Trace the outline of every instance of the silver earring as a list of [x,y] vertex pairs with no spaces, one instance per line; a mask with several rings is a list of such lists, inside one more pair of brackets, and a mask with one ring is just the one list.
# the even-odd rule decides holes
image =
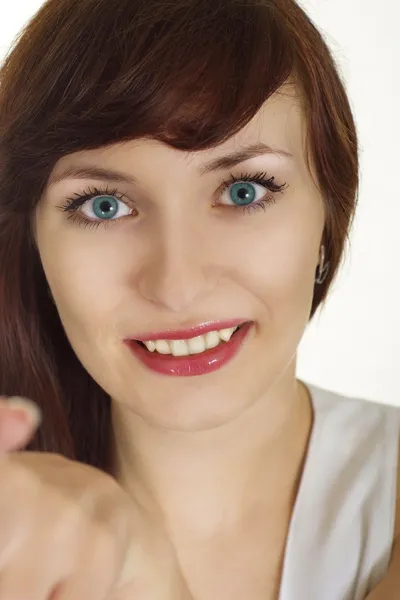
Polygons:
[[328,275],[329,271],[329,266],[330,268],[329,262],[325,262],[326,257],[325,254],[325,246],[323,245],[321,246],[320,255],[320,261],[317,270],[315,282],[319,285],[323,283],[326,279]]

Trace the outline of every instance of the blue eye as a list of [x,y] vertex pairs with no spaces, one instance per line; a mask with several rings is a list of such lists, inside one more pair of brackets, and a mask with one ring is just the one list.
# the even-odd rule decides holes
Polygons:
[[234,204],[243,205],[247,205],[252,203],[256,198],[256,190],[254,185],[250,183],[235,183],[230,190],[230,197]]
[[131,209],[123,202],[113,196],[104,195],[93,198],[85,202],[85,203],[80,210],[84,215],[93,220],[109,220],[118,218],[129,215],[131,213]]
[[221,204],[238,206],[239,207],[243,207],[248,206],[263,199],[265,196],[267,191],[265,186],[255,183],[243,181],[239,181],[227,187],[227,188],[223,193],[221,199]]

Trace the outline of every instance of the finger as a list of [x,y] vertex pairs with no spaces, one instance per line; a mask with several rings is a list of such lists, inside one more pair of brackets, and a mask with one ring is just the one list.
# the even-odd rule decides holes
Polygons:
[[75,556],[75,564],[71,573],[51,596],[51,600],[109,600],[117,579],[119,559],[114,542],[108,532],[98,532],[95,527],[87,529],[85,537],[80,549]]
[[12,564],[2,570],[0,580],[0,600],[20,600],[24,599],[35,600],[47,600],[50,596],[57,583],[52,572],[48,569],[47,564],[41,564],[36,561],[32,555],[25,555]]
[[28,444],[36,431],[41,419],[39,408],[32,401],[17,397],[3,398],[0,401],[0,454],[22,449]]
[[43,497],[39,494],[28,496],[25,503],[31,509],[22,516],[19,531],[14,530],[10,536],[10,547],[0,554],[0,600],[49,600],[57,589],[72,571],[76,546],[70,542],[72,537],[70,529],[65,524],[61,517],[57,523],[54,518],[58,513],[56,504],[50,504],[43,509]]

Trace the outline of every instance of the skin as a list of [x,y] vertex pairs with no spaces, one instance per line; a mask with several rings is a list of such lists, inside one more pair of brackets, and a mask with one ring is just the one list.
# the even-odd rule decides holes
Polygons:
[[[312,411],[308,390],[295,379],[296,350],[309,318],[324,226],[324,202],[306,163],[305,122],[295,90],[289,87],[269,99],[253,120],[237,135],[211,151],[183,153],[153,140],[140,140],[67,156],[57,162],[35,216],[35,236],[46,276],[69,340],[84,367],[112,397],[115,435],[115,476],[171,542],[183,575],[195,597],[265,600],[277,599],[287,533],[312,425]],[[211,320],[224,320],[232,317],[252,321],[255,326],[238,356],[221,370],[199,378],[167,378],[148,371],[128,350],[121,340],[146,332],[187,327]],[[59,207],[69,198],[95,187],[124,194],[121,209],[126,216],[95,228],[80,225]],[[231,173],[238,177],[265,172],[284,188],[280,193],[265,192],[274,202],[248,213],[235,209],[221,186]],[[253,158],[229,169],[205,172],[208,162],[261,142],[276,150]],[[134,182],[63,176],[72,166],[112,168]]]
[[169,541],[154,531],[154,526],[112,477],[107,477],[103,472],[50,453],[23,452],[23,449],[32,437],[40,421],[40,415],[35,405],[23,398],[0,398],[0,475],[2,483],[2,493],[0,499],[0,600],[27,598],[31,600],[78,600],[85,598],[95,600],[168,600],[192,600],[180,571],[175,565],[175,558]]

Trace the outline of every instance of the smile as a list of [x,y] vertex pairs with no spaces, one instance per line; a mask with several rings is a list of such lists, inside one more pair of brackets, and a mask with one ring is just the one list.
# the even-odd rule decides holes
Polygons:
[[220,344],[229,342],[233,334],[238,330],[239,326],[225,329],[211,331],[206,334],[190,338],[187,340],[151,340],[143,342],[147,349],[151,352],[157,352],[164,355],[171,354],[174,356],[186,356],[203,353],[207,350],[215,348]]
[[240,349],[251,328],[251,323],[242,321],[241,323],[218,323],[202,325],[186,331],[166,332],[159,334],[150,334],[143,336],[139,339],[129,339],[124,341],[136,357],[149,369],[163,375],[186,377],[203,375],[219,369],[233,359]]

